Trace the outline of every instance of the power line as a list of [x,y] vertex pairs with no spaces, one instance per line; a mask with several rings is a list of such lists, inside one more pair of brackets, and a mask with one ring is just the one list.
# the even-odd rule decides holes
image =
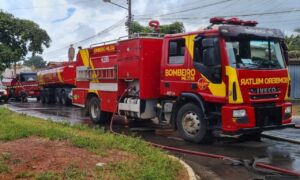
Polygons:
[[[222,16],[222,15],[216,17],[244,17],[251,16],[266,15],[283,14],[287,13],[300,12],[300,9],[292,9],[290,10],[284,10],[280,11],[266,12],[256,13],[240,14],[235,14]],[[161,17],[161,19],[200,19],[211,18],[211,16],[195,17],[174,17],[170,18],[162,17],[160,15],[155,17]],[[151,19],[154,17],[138,17],[137,19],[146,20]]]
[[[70,43],[73,44],[77,44],[87,41],[103,34],[109,32],[114,29],[118,27],[124,22],[125,22],[125,18],[124,18],[120,20],[114,24],[103,30],[94,35],[88,37],[84,39],[80,40],[76,42]],[[69,48],[69,45],[67,45],[61,48],[59,48],[49,52],[43,53],[43,55],[48,54],[57,53],[59,51]]]
[[[178,8],[173,8],[168,10],[170,11],[173,12],[171,11],[181,10],[185,8],[189,8],[191,6],[195,6],[196,4],[203,3],[203,1],[208,1],[210,0],[206,0],[198,1],[200,0],[197,0],[193,1],[186,5],[184,5]],[[150,10],[152,11],[148,11],[147,14],[136,14],[134,15],[138,17],[141,16],[149,16],[157,14],[157,10]]]
[[[232,1],[234,0],[222,0],[224,1],[220,1],[213,3],[205,5],[192,8],[187,9],[174,12],[173,12],[162,14],[155,16],[153,17],[161,17],[165,16],[170,15],[181,13],[187,12],[189,11],[196,10],[209,7],[212,6],[213,6],[225,3]],[[144,16],[142,15],[138,16],[140,17]]]

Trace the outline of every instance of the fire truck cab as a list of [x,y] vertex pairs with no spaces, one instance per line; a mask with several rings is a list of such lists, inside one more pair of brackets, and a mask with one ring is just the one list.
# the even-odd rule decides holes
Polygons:
[[217,18],[211,18],[212,26],[199,31],[187,33],[167,35],[163,37],[136,37],[111,44],[107,44],[86,49],[80,51],[77,57],[76,82],[77,87],[72,90],[73,104],[88,108],[92,120],[99,122],[109,118],[115,112],[132,119],[149,119],[157,117],[162,122],[169,124],[178,129],[182,137],[186,140],[198,143],[209,141],[216,134],[259,136],[263,130],[279,129],[293,126],[291,122],[292,106],[288,101],[290,89],[290,80],[287,68],[287,48],[283,41],[284,37],[280,30],[255,27],[257,23],[253,21],[243,21],[236,18],[229,19]]
[[27,101],[27,97],[32,97],[39,98],[40,91],[37,83],[37,74],[34,72],[22,72],[18,74],[17,74],[15,78],[4,78],[2,81],[4,87],[5,85],[9,98],[15,98],[15,100],[18,100]]

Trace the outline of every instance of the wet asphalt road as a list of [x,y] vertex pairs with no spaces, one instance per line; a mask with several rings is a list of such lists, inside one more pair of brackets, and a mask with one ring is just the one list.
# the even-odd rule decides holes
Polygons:
[[[214,144],[204,145],[193,144],[182,140],[174,133],[170,135],[155,135],[154,131],[143,131],[141,132],[134,132],[145,139],[152,142],[169,146],[198,151],[229,156],[241,159],[254,160],[252,159],[259,156],[258,160],[269,163],[276,166],[300,172],[300,145],[286,142],[278,141],[262,138],[261,142],[252,141],[246,142],[237,142],[234,140],[217,140]],[[250,167],[238,166],[234,166],[229,162],[203,157],[199,157],[170,152],[173,154],[185,160],[190,165],[191,165],[197,174],[201,174],[202,179],[263,179],[268,177],[269,173],[260,172]],[[64,107],[60,105],[42,105],[31,99],[28,103],[10,102],[7,106],[11,109],[18,112],[36,116],[54,121],[65,122],[73,124],[78,123],[92,124],[88,117],[85,117],[81,108],[73,106],[68,107]],[[127,127],[115,126],[116,129],[127,132],[141,126],[145,125],[145,123],[134,123],[136,124],[131,124]],[[300,129],[298,130],[281,130],[280,133],[286,133],[287,136],[291,131],[293,136],[299,133],[300,138]],[[154,126],[152,123],[150,126]],[[269,179],[275,179],[273,177]],[[287,179],[291,179],[289,176]]]

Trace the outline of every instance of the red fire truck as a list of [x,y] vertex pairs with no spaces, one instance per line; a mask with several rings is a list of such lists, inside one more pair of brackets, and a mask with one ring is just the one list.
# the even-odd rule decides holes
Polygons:
[[38,73],[38,83],[40,87],[40,98],[42,103],[45,104],[55,103],[67,105],[71,104],[71,99],[69,96],[70,93],[75,86],[76,71],[75,64],[74,62],[62,62],[61,64],[52,66],[48,69],[43,70],[39,72]]
[[34,97],[39,99],[40,93],[37,81],[37,74],[34,72],[22,72],[18,74],[17,74],[15,78],[4,78],[2,81],[2,83],[6,90],[8,94],[8,98],[13,98],[17,100],[27,101],[27,97]]
[[227,19],[219,18],[211,18],[212,25],[205,29],[194,32],[166,35],[162,37],[151,35],[146,37],[137,35],[125,40],[119,40],[114,43],[106,43],[94,45],[89,48],[80,50],[77,56],[75,77],[76,81],[70,93],[73,104],[87,109],[92,120],[96,123],[103,122],[109,119],[114,112],[134,120],[158,118],[162,122],[167,123],[178,129],[182,137],[186,140],[198,143],[210,140],[213,133],[219,133],[231,135],[241,134],[256,136],[265,130],[278,129],[294,126],[291,122],[292,106],[288,101],[290,90],[290,80],[287,68],[287,48],[283,41],[284,36],[280,30],[256,27],[256,21],[243,21],[236,18]]

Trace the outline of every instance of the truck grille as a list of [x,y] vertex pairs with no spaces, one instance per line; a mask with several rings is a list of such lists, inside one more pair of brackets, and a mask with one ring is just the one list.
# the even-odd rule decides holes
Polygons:
[[275,125],[282,125],[282,118],[281,107],[256,107],[255,109],[256,125],[257,127],[261,127]]
[[249,89],[249,95],[251,100],[253,101],[263,99],[275,99],[279,98],[280,92],[281,94],[280,88],[275,87],[271,87],[269,88],[253,88]]

